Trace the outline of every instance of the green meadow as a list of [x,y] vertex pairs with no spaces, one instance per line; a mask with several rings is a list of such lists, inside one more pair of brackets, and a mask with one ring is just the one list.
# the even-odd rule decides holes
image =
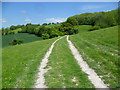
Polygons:
[[[12,41],[12,40],[17,39],[22,39],[23,41],[23,43],[27,43],[35,41],[42,40],[42,37],[37,37],[36,35],[25,33],[18,33],[16,34],[3,35],[2,38],[2,46],[3,48],[11,45],[9,43],[13,42]],[[15,30],[14,29],[14,31],[15,31]]]
[[114,26],[114,27],[107,28],[93,31],[84,33],[78,33],[80,34],[70,36],[70,39],[74,44],[79,51],[85,61],[89,64],[91,68],[93,68],[106,84],[109,84],[111,88],[118,87],[118,75],[119,77],[118,68],[118,26]]
[[[80,32],[78,34],[74,35],[70,35],[70,39],[78,50],[82,56],[83,59],[88,63],[90,67],[94,69],[102,80],[103,80],[105,84],[109,84],[111,88],[119,87],[118,84],[118,26],[92,31],[88,31],[92,26],[87,25],[83,25],[78,27]],[[19,45],[14,46],[10,46],[2,49],[3,52],[2,55],[3,62],[2,60],[3,66],[3,79],[2,83],[4,88],[20,87],[29,88],[27,87],[32,87],[32,85],[34,85],[36,79],[37,69],[44,55],[49,48],[52,43],[56,40],[56,38],[44,40],[39,40],[35,41],[35,37],[32,43],[29,37],[30,42]],[[85,87],[94,88],[94,87],[90,81],[88,80],[87,75],[83,72],[81,70],[79,66],[73,56],[68,46],[68,44],[66,40],[66,37],[63,38],[56,43],[52,53],[49,58],[48,66],[45,68],[51,67],[52,69],[48,71],[45,75],[45,80],[46,78],[45,84],[49,86],[47,87],[54,88],[66,88],[64,87],[71,88],[83,88]],[[28,34],[20,33],[26,38],[25,35],[30,35]],[[10,36],[9,34],[5,37]]]
[[11,47],[9,47],[3,48],[2,53],[2,61],[3,59],[2,64],[3,62],[2,66],[3,70],[2,71],[2,83],[4,88],[14,88],[16,87],[21,88],[19,87],[25,88],[32,87],[32,85],[33,85],[36,78],[35,77],[36,72],[37,74],[37,69],[44,55],[47,51],[51,45],[56,39],[56,38],[52,39],[39,41],[37,41],[30,43],[18,45]]
[[[120,56],[119,55],[118,28],[118,24],[120,24],[119,20],[118,20],[120,16],[117,14],[119,9],[108,11],[89,13],[84,13],[77,15],[72,16],[67,18],[67,20],[63,22],[49,23],[38,24],[26,23],[26,25],[12,25],[9,27],[4,27],[0,30],[0,34],[2,34],[2,37],[0,39],[2,46],[0,46],[0,58],[2,59],[0,63],[0,72],[2,72],[2,76],[0,73],[0,80],[2,80],[2,88],[34,88],[36,82],[45,78],[45,85],[40,84],[42,88],[42,86],[46,86],[49,88],[95,88],[96,85],[93,85],[92,81],[94,78],[90,79],[87,74],[83,72],[75,58],[72,53],[70,49],[66,39],[66,35],[69,35],[69,39],[74,45],[78,50],[84,61],[86,61],[90,68],[91,68],[96,72],[99,77],[104,82],[103,86],[113,88],[120,88],[119,82],[118,77],[119,79],[119,64],[120,64],[118,60]],[[49,57],[49,52],[46,54],[50,47],[53,43],[55,41],[62,36],[63,38],[57,41],[54,45],[52,52]],[[44,69],[42,68],[43,72],[40,72],[38,68],[41,64],[40,64],[43,58],[42,67],[46,67]],[[45,69],[50,69],[44,74]],[[51,18],[56,21],[61,21],[54,18]],[[41,77],[39,78],[38,72],[40,73]],[[45,54],[47,58],[43,59]],[[28,17],[27,21],[31,21]],[[46,66],[47,59],[48,62]],[[94,73],[89,73],[92,75]],[[94,81],[97,82],[97,80]]]

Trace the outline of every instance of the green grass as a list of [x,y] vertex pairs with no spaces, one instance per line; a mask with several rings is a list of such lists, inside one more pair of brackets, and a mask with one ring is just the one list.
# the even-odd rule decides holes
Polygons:
[[2,89],[2,47],[1,49],[2,45],[2,35],[0,33],[0,89]]
[[39,66],[42,59],[44,55],[47,51],[51,45],[56,39],[55,37],[54,39],[50,39],[46,40],[37,41],[30,43],[19,45],[18,45],[11,47],[7,47],[2,49],[2,64],[3,62],[2,69],[3,67],[2,76],[3,82],[2,80],[3,86],[3,88],[12,88],[16,87],[21,88],[32,88],[30,87],[34,84],[35,80],[35,77],[36,79],[35,75],[37,72],[38,66]]
[[[64,38],[60,40],[56,43],[52,53],[50,57],[49,58],[48,66],[46,68],[50,67],[53,69],[51,69],[45,74],[46,84],[47,84],[49,88],[66,88],[64,87],[69,88],[92,88],[94,87],[90,81],[88,80],[87,75],[83,72],[81,71],[80,67],[77,63],[77,62],[74,58],[68,46],[66,39],[66,37],[64,37]],[[73,78],[74,80],[74,77],[76,81],[72,81]]]
[[79,34],[80,33],[88,32],[88,29],[89,31],[92,26],[90,25],[81,25],[79,26],[75,26],[75,28],[79,30]]
[[46,25],[46,27],[50,28],[60,26],[60,24],[55,24],[51,25]]
[[7,35],[3,35],[2,38],[2,46],[3,48],[11,45],[8,44],[13,41],[11,40],[18,39],[23,39],[24,41],[24,43],[33,42],[33,41],[42,40],[42,38],[40,37],[38,37],[32,34],[24,33],[16,33],[18,34]]
[[113,88],[118,87],[118,74],[119,76],[118,71],[118,27],[116,26],[114,27],[112,27],[99,30],[83,33],[81,34],[80,32],[79,34],[70,36],[70,39],[74,44],[82,55],[83,58],[90,66],[92,68],[96,71],[98,75],[102,77],[102,79],[105,83],[110,85],[109,87]]

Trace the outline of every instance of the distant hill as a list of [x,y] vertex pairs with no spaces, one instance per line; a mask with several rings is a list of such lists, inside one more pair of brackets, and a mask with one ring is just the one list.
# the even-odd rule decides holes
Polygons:
[[10,46],[9,42],[10,43],[13,41],[11,40],[18,39],[22,39],[23,41],[23,43],[27,43],[39,40],[43,40],[42,39],[41,37],[38,37],[32,34],[24,33],[16,33],[18,34],[5,35],[2,36],[2,46],[3,48],[6,47]]

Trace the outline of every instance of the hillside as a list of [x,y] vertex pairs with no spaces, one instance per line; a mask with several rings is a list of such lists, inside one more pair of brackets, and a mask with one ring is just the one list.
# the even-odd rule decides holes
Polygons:
[[91,68],[95,69],[95,70],[100,77],[104,80],[104,82],[110,85],[110,87],[115,88],[113,87],[118,87],[118,77],[119,73],[118,72],[118,26],[114,26],[116,27],[112,27],[98,30],[84,33],[81,34],[80,32],[79,34],[70,36],[70,39],[74,44],[82,55],[82,56],[86,62],[90,65]]
[[[118,79],[119,75],[118,67],[119,63],[118,58],[119,58],[118,35],[118,24],[120,23],[118,19],[120,18],[118,14],[118,10],[112,10],[110,11],[106,11],[90,13],[84,13],[72,16],[67,18],[67,20],[63,22],[60,19],[61,23],[57,22],[55,23],[51,22],[40,24],[32,24],[32,20],[27,19],[27,21],[31,21],[31,23],[27,23],[22,25],[12,25],[9,27],[0,29],[0,33],[2,34],[2,48],[0,48],[2,51],[2,55],[0,55],[2,59],[2,64],[0,61],[0,67],[2,67],[2,81],[3,88],[110,88],[118,88],[120,87]],[[57,21],[53,17],[52,20]],[[50,20],[52,19],[44,19],[46,20]],[[42,21],[42,16],[41,19]]]
[[[98,75],[104,82],[104,83],[110,87],[114,88],[118,87],[118,83],[117,85],[118,79],[118,70],[117,72],[118,64],[118,28],[117,26],[98,30],[92,31],[88,31],[90,27],[91,26],[83,26],[79,27],[79,29],[82,33],[70,36],[70,39],[76,47],[84,59],[92,69],[96,70],[95,71]],[[14,87],[27,87],[25,88],[32,87],[35,83],[38,66],[40,65],[40,63],[46,52],[50,46],[57,38],[52,38],[54,39],[49,39],[45,40],[37,41],[26,44],[19,45],[11,47],[3,48],[3,77],[3,87],[11,88]],[[65,37],[57,42],[54,47],[52,53],[49,58],[49,61],[46,68],[51,67],[52,67],[45,75],[45,83],[48,87],[53,88],[57,87],[55,88],[67,87],[72,88],[70,87],[79,88],[84,88],[86,87],[93,88],[94,86],[87,77],[88,75],[81,71],[70,50],[68,47],[68,44],[66,40],[66,35]],[[78,81],[73,81],[76,77]],[[81,31],[84,30],[86,31]]]
[[[16,34],[3,35],[2,38],[2,46],[3,48],[8,46],[12,46],[8,43],[11,43],[13,41],[11,40],[18,39],[22,39],[23,41],[23,43],[27,43],[39,40],[43,40],[42,39],[41,37],[38,37],[32,34],[24,33],[18,33]],[[15,29],[14,31],[16,31]]]
[[2,84],[4,88],[23,87],[21,88],[26,87],[31,87],[31,85],[33,85],[35,81],[35,75],[37,71],[37,69],[45,53],[49,48],[50,46],[56,38],[53,39],[37,41],[25,44],[15,46],[11,47],[7,47],[2,49],[2,60],[3,58],[2,64],[3,62],[2,68],[5,68],[2,71]]

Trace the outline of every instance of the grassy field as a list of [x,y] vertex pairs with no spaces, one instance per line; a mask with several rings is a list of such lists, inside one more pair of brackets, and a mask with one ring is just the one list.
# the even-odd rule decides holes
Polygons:
[[[14,37],[11,35],[3,36],[3,46],[7,48],[2,48],[3,54],[2,52],[3,73],[2,71],[3,77],[3,82],[2,80],[3,86],[3,88],[11,88],[15,87],[22,88],[30,88],[35,82],[36,77],[37,69],[45,53],[49,48],[52,43],[57,39],[55,38],[46,40],[42,40],[42,39],[31,34],[21,33],[17,33]],[[87,31],[93,26],[85,25],[75,27],[79,29],[79,34],[73,35],[70,36],[70,39],[74,44],[82,56],[84,60],[88,63],[91,68],[93,68],[100,77],[105,82],[103,83],[108,84],[109,87],[113,88],[118,87],[118,28],[117,26],[93,31]],[[49,58],[48,66],[46,68],[52,67],[51,68],[45,75],[45,82],[49,88],[87,88],[94,88],[94,87],[90,81],[88,80],[87,75],[83,72],[81,70],[79,66],[73,56],[68,46],[68,44],[66,40],[66,37],[63,38],[56,43],[52,53]],[[13,39],[18,38],[28,40],[23,44],[10,47],[7,47],[9,43],[7,43]],[[42,41],[36,41],[36,40],[40,40]],[[27,42],[31,42],[31,43],[27,43]]]
[[16,33],[18,34],[7,35],[3,35],[2,38],[2,46],[3,48],[11,45],[8,44],[13,41],[11,40],[18,39],[23,39],[24,41],[24,43],[33,42],[33,41],[42,40],[42,38],[40,37],[38,37],[32,34],[24,33]]
[[3,48],[2,58],[3,62],[2,60],[3,65],[2,68],[3,68],[2,75],[3,82],[2,80],[3,86],[3,88],[12,88],[16,87],[21,88],[30,88],[34,83],[35,79],[35,75],[37,71],[37,69],[45,53],[49,48],[51,45],[56,39],[56,38],[53,39],[37,41],[30,43],[19,45],[16,46]]
[[79,34],[80,33],[88,32],[88,30],[91,30],[89,29],[93,27],[90,25],[81,25],[79,26],[75,26],[75,28],[79,30]]
[[89,64],[91,68],[93,68],[106,84],[109,84],[109,87],[113,88],[118,87],[118,74],[119,76],[118,71],[118,27],[116,26],[114,27],[112,27],[99,30],[83,33],[81,34],[80,32],[79,34],[70,36],[70,39],[74,44],[82,55],[83,59]]
[[49,70],[45,75],[46,80],[46,84],[47,84],[49,88],[83,88],[87,87],[88,88],[92,88],[94,87],[90,81],[88,80],[87,75],[83,72],[81,71],[80,67],[77,63],[77,62],[72,55],[72,54],[68,46],[68,44],[66,40],[66,37],[64,37],[64,38],[60,40],[56,43],[52,53],[50,57],[49,58],[48,66],[45,68],[49,67],[53,68]]

